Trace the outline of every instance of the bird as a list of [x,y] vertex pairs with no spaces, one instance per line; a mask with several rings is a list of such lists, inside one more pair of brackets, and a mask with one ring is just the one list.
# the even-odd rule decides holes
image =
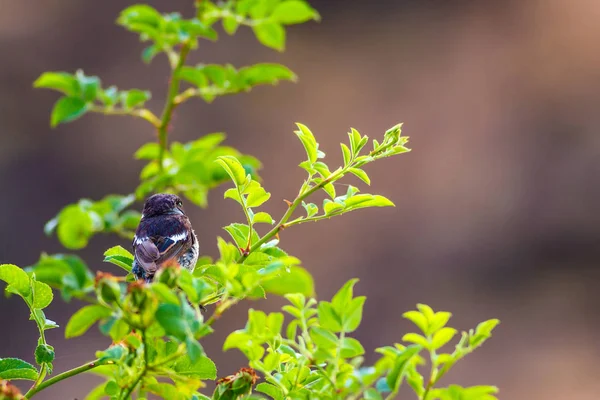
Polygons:
[[134,253],[134,258],[131,271],[137,280],[141,279],[148,283],[152,282],[154,276],[159,269],[167,266],[174,265],[193,271],[197,262],[199,253],[199,243],[190,221],[183,209],[183,204],[180,198],[173,194],[160,193],[150,196],[145,202],[140,222],[136,230],[132,245]]

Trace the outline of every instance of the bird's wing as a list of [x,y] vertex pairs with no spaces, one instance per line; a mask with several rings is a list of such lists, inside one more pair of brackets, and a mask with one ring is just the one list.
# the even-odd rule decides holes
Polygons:
[[156,235],[143,238],[136,237],[134,240],[135,255],[144,270],[151,274],[155,273],[158,268],[172,261],[176,261],[179,256],[187,249],[190,237],[187,233],[181,233],[170,236],[160,236]]

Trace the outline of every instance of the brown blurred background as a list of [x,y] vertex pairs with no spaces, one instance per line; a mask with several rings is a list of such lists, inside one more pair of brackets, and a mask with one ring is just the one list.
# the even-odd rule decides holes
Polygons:
[[[416,0],[374,1],[312,0],[312,4],[322,13],[323,21],[289,28],[287,52],[281,55],[261,47],[246,28],[232,38],[223,36],[217,45],[204,42],[190,62],[231,62],[237,66],[264,61],[284,62],[300,76],[300,83],[258,88],[251,93],[219,99],[210,105],[194,99],[177,110],[170,140],[187,141],[213,131],[226,131],[229,143],[264,161],[264,186],[274,194],[266,209],[278,216],[286,206],[280,199],[293,197],[305,173],[297,167],[304,152],[292,132],[297,120],[313,129],[331,163],[340,160],[338,143],[345,140],[350,125],[374,138],[401,120],[414,152],[369,166],[373,190],[394,200],[398,208],[364,210],[315,225],[303,225],[283,234],[283,246],[302,260],[315,277],[320,298],[327,298],[350,277],[361,277],[357,291],[368,296],[362,328],[355,333],[370,353],[376,347],[398,341],[411,326],[400,315],[420,301],[454,313],[453,326],[466,330],[485,318],[499,317],[502,322],[491,341],[456,367],[444,383],[499,385],[502,400],[599,399],[600,379],[598,335],[600,296],[600,16],[600,2],[592,0],[440,1]],[[98,199],[108,193],[129,193],[136,186],[141,163],[132,159],[132,152],[155,135],[145,122],[127,118],[92,115],[54,130],[49,129],[49,114],[57,93],[32,89],[31,83],[42,71],[82,69],[122,88],[148,88],[154,93],[150,108],[160,110],[167,82],[168,66],[163,56],[148,66],[140,62],[142,46],[136,37],[113,24],[118,12],[133,1],[0,0],[0,188],[0,261],[26,266],[35,262],[41,251],[63,252],[56,239],[43,236],[42,225],[64,205],[83,197]],[[19,299],[0,299],[0,354],[33,360],[36,331]],[[187,207],[206,254],[217,255],[215,236],[225,234],[220,228],[243,217],[233,202],[221,202],[223,188],[211,193],[209,210]],[[65,341],[63,328],[46,334],[56,349],[55,371],[62,371],[94,357],[93,351],[109,345],[94,327],[86,337]],[[246,310],[241,305],[217,323],[217,333],[205,342],[207,353],[218,361],[221,377],[243,366],[243,357],[235,352],[221,353],[225,332],[244,326]],[[41,400],[81,399],[98,378],[82,376],[42,393]],[[130,245],[114,237],[96,237],[82,255],[94,269],[112,267],[101,263],[103,250],[115,244]],[[65,304],[58,298],[46,314],[63,326],[80,304]],[[159,10],[191,12],[191,0],[151,1]],[[277,299],[251,305],[272,310],[282,303]]]

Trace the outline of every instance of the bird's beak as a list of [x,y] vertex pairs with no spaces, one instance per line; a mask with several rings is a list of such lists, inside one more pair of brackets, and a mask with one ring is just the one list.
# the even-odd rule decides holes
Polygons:
[[183,215],[184,215],[184,212],[178,208],[174,208],[170,213],[170,214]]

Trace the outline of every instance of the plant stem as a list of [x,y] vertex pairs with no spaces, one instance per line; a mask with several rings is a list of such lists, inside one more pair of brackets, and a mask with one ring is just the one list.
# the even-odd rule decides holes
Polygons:
[[50,386],[54,385],[54,384],[63,380],[79,374],[88,371],[101,365],[111,364],[113,361],[106,361],[94,360],[94,361],[84,364],[80,366],[64,372],[53,377],[47,380],[36,387],[32,387],[25,395],[25,399],[30,399],[36,394]]
[[[248,252],[239,256],[236,261],[239,263],[243,261],[250,253],[260,248],[260,246],[268,241],[279,233],[279,231],[287,227],[286,224],[291,217],[297,207],[308,197],[315,192],[322,188],[329,183],[338,179],[346,173],[347,169],[351,167],[351,165],[340,169],[330,175],[327,179],[323,179],[320,183],[299,194],[294,201],[290,204],[288,209],[279,222],[275,226],[273,229],[251,246]],[[294,222],[295,225],[300,222]]]
[[132,385],[129,387],[127,389],[124,393],[123,398],[122,396],[121,400],[127,400],[131,394],[135,389],[145,375],[147,370],[146,371],[146,366],[144,366],[141,372]]
[[[431,366],[430,376],[424,392],[420,400],[427,400],[430,391],[433,387],[439,378],[438,377],[438,370],[436,362],[437,356],[435,350],[429,350]],[[427,339],[431,344],[432,339],[431,335],[428,335]]]
[[[39,318],[35,311],[32,304],[27,300],[25,300],[31,311],[31,315],[37,326],[40,336],[38,341],[39,345],[47,345],[44,330],[45,320]],[[46,376],[48,368],[47,363],[43,362],[41,365],[39,373],[37,378],[32,386],[28,392],[35,391],[42,383]]]
[[176,105],[175,98],[178,94],[180,85],[179,73],[184,64],[191,47],[191,43],[187,42],[182,45],[177,63],[173,69],[170,81],[166,102],[160,119],[160,123],[157,128],[158,130],[159,152],[159,157],[158,161],[160,170],[162,171],[164,166],[163,164],[165,151],[167,146],[168,127],[172,117],[173,111]]
[[109,115],[132,116],[142,118],[149,122],[157,128],[160,126],[161,122],[156,115],[147,109],[136,109],[130,110],[119,108],[114,108],[103,106],[95,105],[91,105],[87,111]]

